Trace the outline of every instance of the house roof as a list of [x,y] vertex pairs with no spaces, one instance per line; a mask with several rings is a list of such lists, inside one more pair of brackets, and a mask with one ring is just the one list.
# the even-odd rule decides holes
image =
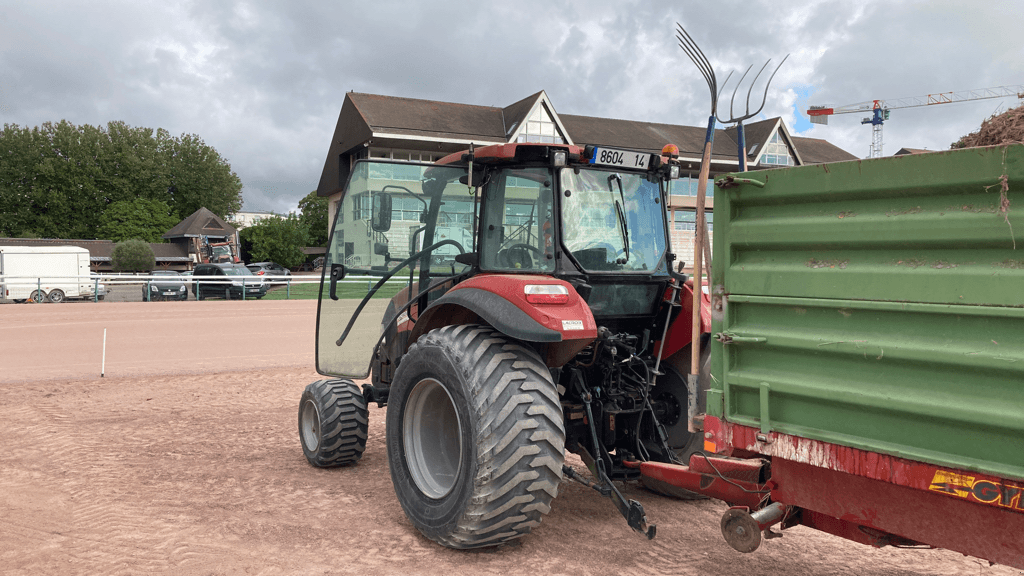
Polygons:
[[893,155],[895,156],[913,154],[920,154],[927,153],[932,151],[925,149],[902,148]]
[[161,237],[167,239],[204,236],[223,237],[234,236],[236,229],[208,209],[202,207],[179,223]]
[[348,93],[347,98],[351,99],[367,124],[375,135],[381,136],[389,134],[474,140],[506,141],[502,119],[502,109],[492,107],[356,93]]
[[[704,147],[706,128],[555,113],[543,90],[502,108],[350,92],[346,95],[317,190],[319,196],[328,196],[340,191],[348,175],[347,156],[359,157],[358,150],[370,146],[425,150],[425,145],[445,154],[467,148],[470,142],[478,144],[506,143],[512,141],[535,106],[541,101],[547,106],[554,122],[574,144],[582,146],[589,144],[618,147],[655,153],[668,143],[677,144],[683,161],[700,162]],[[780,117],[744,125],[748,154],[754,144],[758,153],[778,129],[783,131],[800,163],[817,163],[856,159],[856,157],[823,140],[790,136]],[[736,158],[737,136],[735,127],[716,130],[712,153],[713,171],[729,170],[739,165]]]
[[504,136],[509,140],[517,128],[521,126],[532,110],[534,105],[544,92],[540,91],[517,102],[508,106],[502,110],[504,129]]
[[792,137],[793,144],[799,151],[801,159],[804,164],[817,164],[855,160],[859,158],[822,139],[799,137]]
[[[707,128],[571,115],[561,115],[562,120],[577,145],[593,144],[611,146],[655,153],[660,152],[666,144],[673,143],[679,147],[680,155],[684,159],[688,157],[698,161],[702,158]],[[724,130],[717,130],[712,150],[712,160],[718,162],[735,163],[735,143],[730,137],[723,138]]]

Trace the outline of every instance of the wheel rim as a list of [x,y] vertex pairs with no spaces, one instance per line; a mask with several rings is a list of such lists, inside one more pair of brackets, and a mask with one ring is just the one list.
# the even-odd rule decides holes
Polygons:
[[405,407],[403,422],[403,436],[406,461],[414,483],[428,498],[439,499],[450,493],[455,486],[460,471],[463,453],[461,425],[457,410],[447,389],[439,381],[427,378],[417,383],[411,392]]
[[320,418],[316,406],[312,400],[307,400],[303,405],[301,434],[303,443],[308,451],[314,452],[319,449],[320,429]]
[[55,303],[61,303],[64,299],[64,293],[59,290],[54,290],[49,294],[49,298],[50,302]]

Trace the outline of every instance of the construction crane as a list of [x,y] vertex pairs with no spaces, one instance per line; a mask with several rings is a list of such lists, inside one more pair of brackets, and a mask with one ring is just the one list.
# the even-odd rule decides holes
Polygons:
[[1024,99],[1024,85],[1011,85],[971,90],[930,94],[923,96],[885,100],[879,99],[836,107],[820,106],[811,106],[807,111],[810,121],[817,124],[827,124],[829,115],[870,111],[872,115],[862,119],[861,124],[872,124],[872,141],[869,157],[882,157],[882,126],[884,121],[889,119],[889,111],[893,109],[918,107],[1014,96]]

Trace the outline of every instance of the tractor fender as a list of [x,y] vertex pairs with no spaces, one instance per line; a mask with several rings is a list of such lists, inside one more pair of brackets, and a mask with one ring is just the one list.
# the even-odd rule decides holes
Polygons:
[[[538,344],[549,367],[561,366],[596,338],[596,323],[588,306],[568,283],[546,276],[522,275],[479,275],[460,283],[435,301],[421,313],[410,335],[408,346],[431,330],[449,325],[462,324],[485,323],[513,339]],[[559,304],[535,304],[527,301],[523,288],[530,284],[563,284],[568,290],[568,302]]]
[[[655,342],[655,350],[662,349],[661,358],[666,359],[690,344],[692,339],[692,311],[693,283],[692,278],[684,284],[680,293],[681,307],[678,313],[670,323],[667,332],[663,350],[660,342]],[[702,334],[710,332],[711,326],[711,306],[709,294],[701,293],[700,330]]]

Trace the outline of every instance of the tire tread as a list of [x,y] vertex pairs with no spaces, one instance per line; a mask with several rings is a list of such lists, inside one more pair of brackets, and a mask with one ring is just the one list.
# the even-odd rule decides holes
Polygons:
[[310,464],[319,467],[333,467],[351,465],[360,459],[365,449],[368,429],[368,410],[366,402],[359,387],[350,380],[339,380],[333,379],[316,381],[308,385],[303,393],[299,411],[300,443],[302,432],[302,409],[308,397],[313,400],[320,414],[320,443],[315,453],[310,453],[303,444],[303,449]]
[[473,494],[460,520],[450,532],[446,533],[417,525],[425,535],[443,545],[455,548],[472,548],[498,545],[528,534],[550,510],[562,476],[565,435],[560,403],[550,373],[536,351],[511,341],[498,331],[486,326],[453,325],[434,330],[421,337],[410,349],[408,355],[417,354],[419,348],[441,348],[461,372],[468,387],[466,395],[475,414],[477,470]]

